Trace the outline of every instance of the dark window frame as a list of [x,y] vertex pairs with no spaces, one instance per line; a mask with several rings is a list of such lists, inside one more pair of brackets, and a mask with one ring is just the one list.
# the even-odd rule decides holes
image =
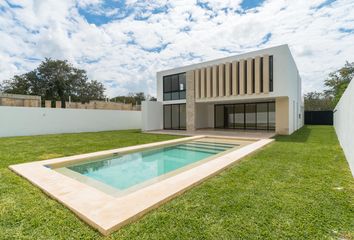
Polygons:
[[244,64],[244,92],[242,93],[247,94],[247,62],[245,59]]
[[233,76],[232,63],[230,63],[229,68],[229,78],[230,76],[229,81],[229,87],[230,95],[233,95]]
[[255,60],[253,57],[252,62],[252,93],[255,93]]
[[[185,75],[185,80],[186,78],[186,72],[182,72],[182,73],[175,74],[163,76],[163,88],[162,86],[163,92],[163,101],[170,101],[177,100],[186,99],[186,79],[185,82],[185,88],[182,90],[180,90],[180,85],[181,83],[180,78],[181,75]],[[177,77],[178,91],[172,90],[173,83],[172,82],[173,77]],[[165,82],[167,78],[170,78],[170,87],[169,91],[165,90]],[[178,93],[178,98],[174,99],[172,97],[174,93]],[[165,97],[165,94],[169,94],[170,97],[168,98]],[[184,94],[184,98],[183,96]]]
[[[243,103],[223,104],[215,104],[214,107],[214,128],[219,129],[234,129],[253,130],[258,130],[271,131],[275,131],[275,127],[273,128],[270,127],[269,116],[269,105],[273,103],[275,107],[275,101],[270,101],[268,102],[255,102]],[[243,115],[244,119],[243,124],[243,128],[236,127],[230,128],[225,128],[225,123],[223,127],[217,127],[216,124],[216,111],[215,111],[217,106],[224,106],[224,115],[225,113],[225,106],[230,106],[228,105],[233,105],[234,112],[233,119],[234,117],[233,122],[235,122],[235,111],[236,105],[243,105]],[[263,104],[266,103],[267,105],[267,129],[258,129],[257,126],[257,105],[259,104]],[[246,105],[249,104],[255,104],[255,128],[246,128]],[[224,117],[224,123],[225,121],[225,115]],[[275,108],[274,111],[276,111]]]
[[[187,105],[184,103],[180,104],[164,104],[163,107],[163,129],[168,130],[186,130],[186,127],[182,128],[181,129],[180,114],[181,109],[180,111],[180,109],[181,105]],[[173,120],[172,117],[172,106],[175,106],[178,105],[178,126],[180,127],[176,128],[173,128],[172,125]],[[170,117],[171,121],[170,126],[171,124],[171,128],[166,128],[165,125],[165,107],[166,107],[169,106],[171,107],[171,111],[170,115],[171,115]],[[186,106],[185,107],[186,110]]]
[[237,65],[237,72],[236,81],[237,83],[236,82],[237,86],[237,95],[241,94],[240,93],[240,63],[238,60]]
[[274,78],[273,73],[273,55],[269,56],[269,91],[272,92],[273,92],[274,88],[273,90],[274,81],[273,76]]
[[224,64],[222,65],[223,69],[223,96],[226,96],[226,65]]

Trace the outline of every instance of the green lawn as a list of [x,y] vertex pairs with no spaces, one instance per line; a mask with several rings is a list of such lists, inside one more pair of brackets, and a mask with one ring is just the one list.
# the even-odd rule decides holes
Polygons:
[[[225,171],[148,214],[137,222],[133,223],[110,235],[107,239],[354,239],[354,182],[332,126],[307,126],[291,136],[277,137],[275,142]],[[30,137],[0,138],[0,239],[99,239],[104,237],[81,221],[65,207],[48,197],[38,189],[8,169],[7,165],[42,159],[71,155],[176,138],[172,136],[143,134],[136,131],[117,131],[111,132],[56,135]]]

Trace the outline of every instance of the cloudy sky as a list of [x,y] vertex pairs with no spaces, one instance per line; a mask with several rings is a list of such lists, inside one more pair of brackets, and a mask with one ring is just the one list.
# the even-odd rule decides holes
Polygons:
[[89,77],[103,82],[107,89],[106,94],[112,96],[140,91],[155,95],[155,72],[161,70],[217,58],[229,56],[262,48],[283,44],[289,44],[303,80],[303,92],[323,89],[323,81],[328,73],[343,65],[346,60],[354,62],[354,0],[267,0],[176,0],[172,1],[164,0],[47,0],[20,1],[0,0],[0,82],[11,77],[15,74],[21,74],[33,69],[46,57],[58,59],[67,59],[76,66],[87,70]]

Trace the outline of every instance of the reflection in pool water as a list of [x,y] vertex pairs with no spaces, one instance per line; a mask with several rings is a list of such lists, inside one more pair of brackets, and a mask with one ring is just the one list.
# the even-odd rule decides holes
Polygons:
[[76,172],[106,184],[119,190],[123,190],[153,178],[157,177],[201,160],[232,148],[236,146],[236,144],[221,143],[211,142],[193,141],[185,143],[167,147],[152,150],[148,150],[124,155],[107,158],[92,162],[82,163],[77,165],[66,167],[69,169]]

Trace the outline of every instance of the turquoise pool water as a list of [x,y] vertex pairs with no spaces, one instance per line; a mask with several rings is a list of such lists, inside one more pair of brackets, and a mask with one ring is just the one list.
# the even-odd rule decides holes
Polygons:
[[98,160],[93,162],[83,163],[76,165],[66,167],[71,170],[120,190],[124,190],[133,186],[162,175],[199,161],[237,146],[236,144],[196,141],[193,141],[180,144],[151,150],[147,150]]

